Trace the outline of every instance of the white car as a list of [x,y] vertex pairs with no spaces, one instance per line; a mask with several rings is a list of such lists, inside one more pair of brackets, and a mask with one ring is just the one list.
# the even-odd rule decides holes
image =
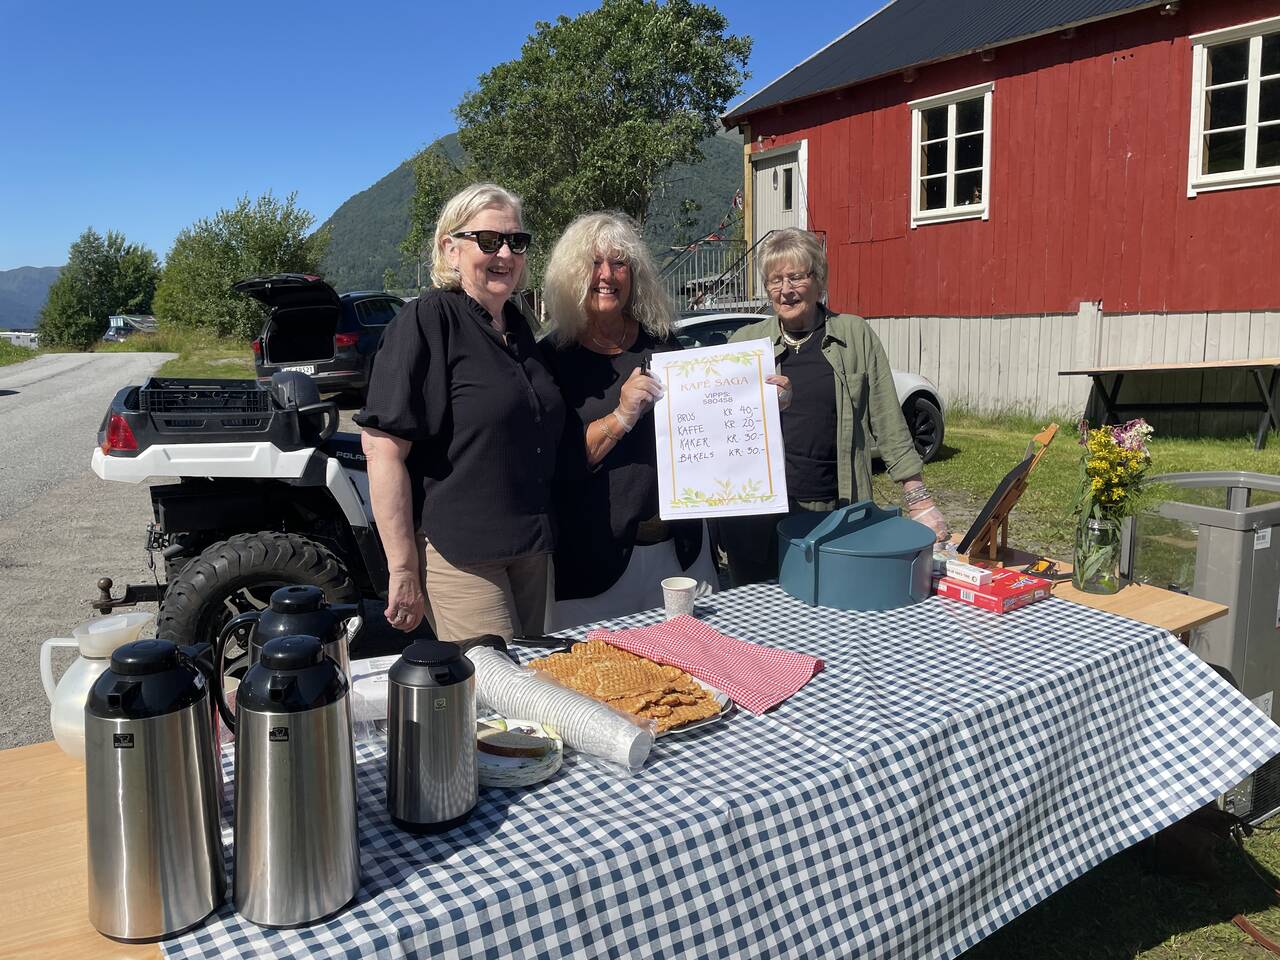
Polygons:
[[[893,374],[896,390],[908,428],[922,460],[928,462],[937,456],[942,447],[944,435],[944,404],[935,386],[923,376],[894,369]],[[748,313],[710,313],[685,316],[675,323],[676,338],[686,347],[710,346],[725,343],[732,334],[742,326],[762,319],[763,315]],[[871,449],[872,456],[877,456],[877,450]]]

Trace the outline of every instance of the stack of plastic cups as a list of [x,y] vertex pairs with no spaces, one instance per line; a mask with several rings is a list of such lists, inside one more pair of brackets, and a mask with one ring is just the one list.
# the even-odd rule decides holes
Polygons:
[[642,767],[654,742],[652,730],[601,703],[562,685],[536,671],[517,666],[502,653],[488,647],[477,647],[467,652],[475,667],[477,701],[507,717],[536,721],[553,726],[568,747],[634,771]]

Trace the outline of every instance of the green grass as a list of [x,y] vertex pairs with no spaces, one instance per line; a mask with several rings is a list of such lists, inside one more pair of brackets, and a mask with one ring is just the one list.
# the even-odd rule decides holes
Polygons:
[[[1017,416],[984,417],[958,411],[947,417],[944,447],[939,457],[925,468],[925,478],[954,530],[965,530],[1003,476],[1023,459],[1029,439],[1049,422]],[[1075,523],[1071,511],[1078,484],[1079,450],[1074,423],[1059,421],[1062,428],[1031,476],[1028,487],[1010,517],[1010,544],[1032,551],[1069,559],[1071,555]],[[1197,439],[1155,437],[1151,443],[1153,462],[1150,475],[1191,471],[1238,470],[1280,475],[1280,441],[1273,435],[1264,451],[1253,451],[1253,437]],[[901,503],[898,488],[883,472],[875,477],[875,498],[882,503]],[[1177,499],[1191,499],[1188,491],[1177,493]],[[1217,493],[1204,492],[1206,501]]]
[[199,378],[250,379],[254,377],[253,357],[248,341],[217,337],[205,331],[168,326],[153,334],[137,333],[119,343],[100,343],[95,346],[95,352],[171,352],[179,355],[161,366],[156,375]]
[[38,355],[39,351],[13,345],[8,340],[0,339],[0,367],[17,363],[32,359]]
[[[1253,868],[1280,877],[1280,834],[1259,832],[1245,841],[1244,855],[1229,842],[1198,833],[1197,853],[1171,852],[1167,839],[1126,851],[1101,864],[965,953],[964,960],[1251,960],[1270,956],[1230,923],[1231,916],[1241,912],[1273,939],[1280,939],[1280,903],[1272,893],[1280,881],[1263,882]],[[1004,475],[1023,458],[1028,441],[1046,422],[1022,417],[983,417],[960,411],[948,416],[945,447],[938,459],[926,467],[925,478],[953,528],[963,532]],[[1031,477],[1028,489],[1012,513],[1010,528],[1011,545],[1066,559],[1071,558],[1074,524],[1071,508],[1078,481],[1079,450],[1074,423],[1059,420],[1062,428]],[[1252,437],[1221,439],[1156,438],[1152,439],[1153,475],[1170,472],[1240,470],[1280,475],[1280,440],[1270,437],[1268,449],[1254,452]],[[1195,547],[1175,526],[1166,532],[1170,550],[1163,561],[1172,571]],[[875,477],[875,496],[881,503],[901,503],[897,486],[882,472]],[[1221,491],[1176,491],[1176,499],[1221,505]],[[1154,496],[1163,497],[1172,491],[1165,487]]]

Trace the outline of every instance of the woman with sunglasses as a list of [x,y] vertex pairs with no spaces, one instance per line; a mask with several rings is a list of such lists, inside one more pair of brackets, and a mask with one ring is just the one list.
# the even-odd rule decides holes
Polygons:
[[387,620],[397,629],[410,633],[426,615],[439,638],[456,642],[489,633],[509,638],[543,632],[549,581],[549,559],[554,543],[551,508],[552,483],[565,406],[526,322],[509,297],[521,287],[530,235],[523,230],[520,199],[492,183],[466,187],[444,205],[436,227],[432,271],[433,289],[405,305],[386,330],[376,356],[365,406],[355,419],[362,428],[373,511],[388,562]]
[[[907,515],[931,528],[941,542],[950,536],[947,524],[921,479],[923,466],[901,412],[887,355],[876,334],[861,317],[831,312],[825,304],[828,263],[818,236],[795,228],[775,231],[759,245],[759,271],[776,315],[736,330],[730,341],[767,338],[773,341],[776,365],[794,384],[794,400],[781,414],[786,480],[792,511],[829,511],[846,504],[872,499],[871,468],[868,441],[874,442],[890,476],[902,486]],[[718,531],[728,559],[730,579],[735,586],[778,577],[777,515],[719,520]]]
[[552,332],[542,345],[568,408],[557,483],[559,539],[555,556],[555,602],[548,628],[562,629],[658,606],[663,602],[660,580],[684,574],[716,584],[715,571],[702,521],[665,524],[658,516],[655,432],[651,410],[663,391],[658,381],[644,372],[652,353],[680,348],[671,333],[673,308],[635,223],[622,213],[589,213],[571,223],[550,254],[545,281],[545,296]]

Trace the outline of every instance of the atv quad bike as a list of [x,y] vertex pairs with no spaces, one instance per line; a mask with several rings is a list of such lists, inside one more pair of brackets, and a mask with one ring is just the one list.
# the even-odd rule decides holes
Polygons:
[[275,373],[269,386],[242,380],[201,380],[153,377],[140,386],[125,387],[115,395],[101,427],[91,469],[102,479],[132,483],[174,479],[150,486],[154,520],[148,527],[147,550],[162,557],[166,582],[127,585],[122,596],[112,596],[110,580],[99,581],[100,597],[92,604],[101,612],[141,601],[160,601],[156,635],[186,644],[212,643],[225,623],[236,614],[265,607],[274,588],[295,583],[321,586],[332,604],[386,597],[387,571],[385,556],[372,519],[365,460],[358,434],[336,432],[338,413],[335,403],[322,400],[314,382],[302,372]]

